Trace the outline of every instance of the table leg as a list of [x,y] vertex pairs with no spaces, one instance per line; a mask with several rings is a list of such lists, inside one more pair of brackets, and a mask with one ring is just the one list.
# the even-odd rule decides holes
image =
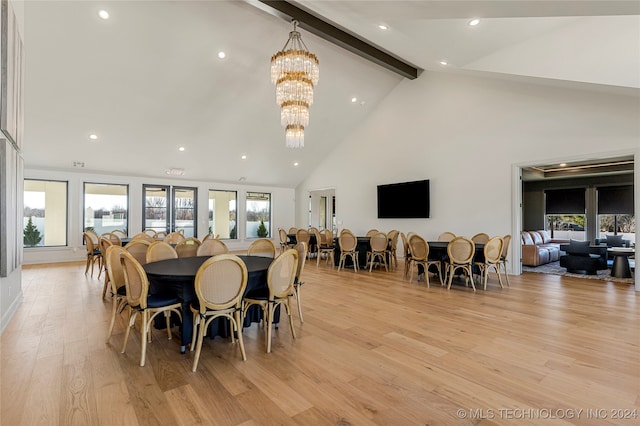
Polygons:
[[623,255],[615,255],[611,272],[611,277],[624,278],[630,278],[632,277],[629,264],[628,257]]

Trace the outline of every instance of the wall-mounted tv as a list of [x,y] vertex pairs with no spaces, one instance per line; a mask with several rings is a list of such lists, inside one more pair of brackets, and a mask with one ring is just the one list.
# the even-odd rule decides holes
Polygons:
[[378,218],[387,218],[391,219],[404,218],[430,218],[430,197],[429,180],[416,181],[379,185],[377,187]]

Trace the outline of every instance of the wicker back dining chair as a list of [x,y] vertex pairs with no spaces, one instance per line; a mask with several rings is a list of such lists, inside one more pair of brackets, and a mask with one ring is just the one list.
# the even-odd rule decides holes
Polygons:
[[[388,271],[387,260],[386,260],[388,245],[388,239],[386,234],[382,232],[375,232],[370,237],[370,248],[367,252],[366,257],[370,273],[377,258],[378,262],[384,265],[386,271]],[[366,270],[366,264],[365,267]]]
[[141,264],[146,264],[146,253],[148,249],[152,242],[149,241],[143,238],[137,238],[132,240],[124,246],[125,250],[132,254],[137,261]]
[[279,239],[281,252],[283,252],[290,248],[294,247],[292,246],[294,245],[289,242],[289,238],[286,231],[282,228],[279,228],[278,231],[279,235]]
[[125,238],[127,237],[127,233],[123,230],[117,229],[112,231],[111,232],[111,233],[117,235],[120,239]]
[[104,299],[106,294],[107,288],[109,284],[109,276],[107,268],[106,270],[105,254],[108,248],[109,247],[114,245],[108,237],[109,234],[106,234],[106,237],[103,233],[99,240],[99,247],[102,258],[102,262],[101,269],[99,273],[98,277],[99,279],[103,269],[104,269],[104,282],[103,287],[102,298]]
[[117,246],[109,246],[106,251],[104,259],[109,277],[112,307],[111,308],[111,316],[106,339],[106,343],[110,340],[115,324],[117,313],[122,312],[127,303],[124,273],[121,262],[122,253],[125,252],[124,248]]
[[446,232],[442,232],[438,237],[438,241],[445,242],[449,242],[453,240],[456,236],[455,234],[451,232],[445,231]]
[[294,282],[294,287],[299,316],[301,323],[304,322],[302,313],[300,293],[301,288],[304,283],[302,280],[302,274],[304,270],[305,263],[304,259],[306,258],[307,254],[307,245],[301,241],[294,246],[294,250],[296,250],[298,254],[298,260]]
[[168,259],[173,259],[178,257],[178,254],[174,248],[169,244],[163,241],[156,241],[150,244],[146,252],[146,262],[148,263]]
[[161,294],[149,294],[149,283],[146,273],[139,262],[126,250],[121,256],[121,262],[124,272],[129,320],[121,352],[125,353],[130,331],[134,326],[136,318],[139,314],[141,321],[140,329],[141,335],[141,349],[140,366],[145,366],[147,342],[151,340],[151,325],[155,317],[161,314],[165,316],[168,338],[171,339],[171,329],[170,316],[173,311],[182,321],[181,305],[180,298]]
[[475,245],[473,241],[465,237],[460,236],[455,238],[448,243],[447,250],[448,257],[447,264],[447,268],[448,284],[447,289],[451,288],[452,281],[455,271],[461,269],[465,274],[465,284],[468,279],[471,283],[473,290],[476,291],[473,276],[472,267],[472,263],[475,252]]
[[203,241],[197,250],[197,256],[214,256],[228,253],[229,249],[225,243],[218,239],[210,238]]
[[252,242],[247,251],[247,255],[260,256],[275,258],[277,252],[277,248],[273,241],[267,238],[261,238]]
[[503,288],[502,280],[499,267],[499,263],[501,258],[503,245],[503,241],[502,237],[497,236],[490,239],[484,245],[483,251],[484,255],[484,261],[477,261],[473,264],[479,269],[481,278],[483,279],[483,289],[486,290],[489,272],[490,268],[493,268],[498,277],[500,287]]
[[390,267],[397,268],[398,263],[397,256],[397,246],[399,234],[399,231],[394,229],[387,233],[387,238],[389,241],[388,251],[389,265]]
[[411,254],[409,245],[408,238],[403,232],[400,232],[400,236],[402,240],[403,247],[404,263],[404,268],[403,279],[406,279],[408,275],[410,266],[411,258]]
[[246,354],[242,334],[242,302],[248,279],[248,271],[243,261],[237,256],[230,254],[222,254],[206,260],[200,267],[196,275],[194,287],[197,298],[197,303],[192,303],[190,307],[193,314],[193,333],[191,351],[195,350],[195,354],[192,367],[192,372],[196,371],[201,353],[204,338],[211,322],[217,318],[226,318],[231,323],[231,341],[235,342],[234,333],[236,333],[242,359],[246,361]]
[[197,256],[197,252],[198,248],[201,244],[200,240],[194,237],[188,237],[177,243],[175,248],[179,258],[188,257],[193,257]]
[[335,250],[334,243],[334,239],[332,231],[325,229],[320,232],[320,241],[318,245],[319,247],[318,251],[317,266],[319,266],[320,259],[324,255],[326,256],[326,260],[331,266],[333,269],[334,261],[334,254]]
[[374,235],[381,231],[379,231],[376,229],[372,229],[368,230],[365,236],[369,238]]
[[94,266],[97,262],[99,268],[101,268],[102,262],[101,252],[99,246],[99,240],[97,237],[94,242],[94,238],[95,233],[91,234],[89,231],[83,232],[83,238],[85,245],[87,259],[86,260],[85,275],[91,266],[91,276],[93,276]]
[[506,281],[508,288],[510,285],[507,270],[507,257],[508,257],[511,240],[512,238],[510,234],[508,234],[503,237],[503,246],[500,260],[499,264],[503,269]]
[[490,240],[490,236],[488,234],[484,233],[478,233],[471,237],[471,240],[476,244],[485,244]]
[[180,242],[186,239],[184,235],[180,232],[171,232],[165,236],[164,241],[170,244],[176,244],[176,245]]
[[430,286],[429,278],[430,268],[433,266],[437,272],[437,274],[442,286],[444,282],[440,260],[433,259],[429,259],[429,246],[426,240],[419,235],[413,234],[409,239],[408,243],[410,248],[411,255],[410,270],[409,274],[411,283],[413,275],[414,266],[422,265],[427,287]]
[[142,232],[135,234],[131,239],[131,241],[141,239],[150,242],[150,243],[156,241],[155,239],[148,234],[144,232]]
[[282,304],[288,316],[293,339],[296,337],[292,314],[291,299],[295,295],[294,284],[298,261],[298,252],[293,249],[289,249],[277,257],[270,265],[267,276],[268,292],[266,293],[262,290],[257,290],[249,293],[244,297],[242,311],[245,316],[250,306],[257,305],[261,307],[263,314],[263,318],[266,318],[267,333],[266,340],[266,352],[269,353],[271,349],[272,326],[276,308]]
[[359,268],[359,264],[357,246],[357,238],[350,230],[344,229],[343,230],[338,238],[339,247],[341,252],[340,256],[338,268],[338,273],[342,267],[343,269],[347,257],[350,257],[352,261],[354,267],[354,271],[357,272]]

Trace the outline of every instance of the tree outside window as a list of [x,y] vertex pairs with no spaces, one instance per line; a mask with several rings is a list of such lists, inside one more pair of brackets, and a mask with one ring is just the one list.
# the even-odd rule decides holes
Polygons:
[[25,179],[24,184],[23,229],[25,247],[67,246],[67,182]]

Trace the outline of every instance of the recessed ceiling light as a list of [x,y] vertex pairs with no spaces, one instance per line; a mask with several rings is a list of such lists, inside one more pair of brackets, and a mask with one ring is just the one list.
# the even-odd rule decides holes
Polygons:
[[98,138],[99,137],[95,134],[89,134],[89,139],[93,140],[97,140]]
[[185,151],[185,147],[182,146],[177,149],[182,152]]
[[478,19],[473,19],[468,22],[469,27],[470,26],[477,26],[480,22],[480,20]]
[[220,51],[221,52],[218,52],[217,56],[219,57],[217,58],[224,59],[226,57],[226,53],[222,51]]
[[105,20],[109,19],[109,13],[105,10],[101,10],[98,12],[98,16],[102,19]]
[[387,30],[388,28],[388,26],[383,24],[379,24],[378,27],[379,29],[383,30]]
[[561,167],[565,167],[568,165],[565,163],[560,163],[559,166]]
[[444,66],[448,65],[448,62],[444,60],[440,61],[439,63]]
[[358,99],[356,97],[352,97],[351,100],[352,103],[356,103]]
[[300,166],[299,165],[299,162],[293,162],[293,166],[296,167]]
[[247,156],[246,155],[242,155],[241,158],[242,160],[246,160],[247,158]]

